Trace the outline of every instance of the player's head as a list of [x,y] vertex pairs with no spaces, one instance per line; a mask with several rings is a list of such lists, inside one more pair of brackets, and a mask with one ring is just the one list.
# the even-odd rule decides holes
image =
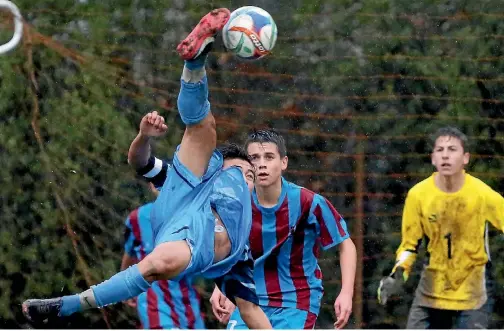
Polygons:
[[458,129],[451,127],[445,127],[438,129],[432,137],[432,145],[433,145],[431,157],[432,163],[440,174],[446,176],[450,176],[462,172],[469,161],[468,142],[467,136]]
[[250,161],[246,151],[244,148],[238,145],[230,143],[225,144],[221,145],[217,148],[223,156],[224,160],[224,169],[228,168],[232,166],[236,166],[241,169],[250,191],[252,191],[254,186],[255,176],[255,169],[253,165]]
[[245,144],[246,149],[250,159],[256,168],[256,185],[260,187],[268,187],[276,183],[281,180],[282,172],[286,170],[288,164],[288,160],[285,141],[283,137],[275,131],[271,129],[266,129],[262,130],[255,130],[249,134]]

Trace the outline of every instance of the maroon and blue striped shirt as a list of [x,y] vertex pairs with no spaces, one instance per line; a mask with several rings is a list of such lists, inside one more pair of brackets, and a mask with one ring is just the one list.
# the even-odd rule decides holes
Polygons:
[[260,305],[265,306],[295,308],[308,311],[318,315],[323,292],[322,279],[322,273],[318,264],[319,249],[328,249],[349,238],[346,223],[329,201],[320,195],[282,179],[282,192],[278,204],[270,208],[266,208],[259,205],[255,189],[253,193],[253,222],[250,237],[250,242],[252,254],[255,260],[254,271],[254,279]]

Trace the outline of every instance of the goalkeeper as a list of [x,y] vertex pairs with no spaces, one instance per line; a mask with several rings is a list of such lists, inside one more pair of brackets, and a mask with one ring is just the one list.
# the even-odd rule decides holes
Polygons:
[[403,283],[408,279],[421,242],[425,239],[427,258],[408,318],[406,329],[487,328],[491,312],[489,293],[488,267],[490,260],[487,243],[487,221],[502,231],[504,230],[504,198],[480,180],[465,172],[464,168],[469,163],[469,154],[467,150],[467,137],[457,129],[448,127],[437,130],[433,138],[434,145],[431,156],[432,163],[438,171],[415,186],[408,192],[404,208],[402,223],[402,242],[397,252],[396,263],[389,277],[382,279],[378,291],[378,301],[385,306],[389,297],[398,293]]

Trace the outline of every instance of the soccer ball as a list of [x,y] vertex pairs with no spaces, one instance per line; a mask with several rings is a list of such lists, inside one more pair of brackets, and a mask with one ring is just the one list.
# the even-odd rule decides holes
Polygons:
[[277,27],[271,15],[266,11],[258,7],[252,6],[246,6],[238,9],[231,13],[229,20],[223,29],[223,36],[224,46],[239,57],[245,59],[254,60],[262,58],[272,50],[276,42],[277,36]]

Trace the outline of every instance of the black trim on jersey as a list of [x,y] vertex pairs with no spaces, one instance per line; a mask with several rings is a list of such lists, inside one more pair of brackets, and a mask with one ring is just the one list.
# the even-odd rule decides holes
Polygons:
[[145,175],[146,174],[154,168],[155,164],[155,158],[154,156],[150,156],[146,165],[143,167],[137,170],[137,174],[141,176]]
[[148,181],[154,184],[154,186],[158,188],[163,186],[164,183],[167,177],[168,169],[169,164],[165,161],[163,159],[162,163],[162,167],[159,173],[155,176],[151,178],[148,178]]
[[155,166],[156,161],[156,157],[150,155],[147,165],[138,170],[137,169],[137,174],[144,177],[147,181],[153,184],[157,188],[162,187],[167,177],[168,170],[170,165],[167,161],[161,160],[162,164],[161,169],[158,174],[153,177],[148,178],[144,176],[151,171]]

